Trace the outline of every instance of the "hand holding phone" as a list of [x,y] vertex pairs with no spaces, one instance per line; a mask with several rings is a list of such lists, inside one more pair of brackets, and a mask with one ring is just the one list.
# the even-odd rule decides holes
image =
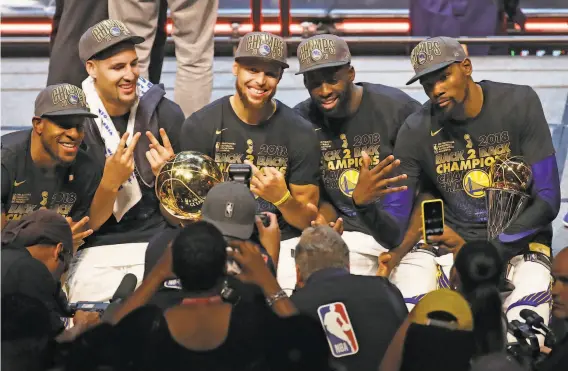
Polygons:
[[422,201],[422,221],[423,237],[424,241],[428,244],[433,244],[429,237],[431,236],[442,235],[444,232],[444,216],[443,201],[440,199],[433,200]]

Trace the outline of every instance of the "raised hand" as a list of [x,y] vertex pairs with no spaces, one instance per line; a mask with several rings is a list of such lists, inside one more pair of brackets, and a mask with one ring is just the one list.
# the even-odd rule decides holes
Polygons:
[[146,153],[146,157],[150,163],[153,174],[157,176],[160,170],[166,162],[173,158],[175,154],[170,141],[165,130],[161,127],[159,131],[162,141],[163,145],[159,143],[159,142],[150,131],[146,131],[146,135],[150,141],[150,149]]
[[75,253],[80,246],[84,244],[84,239],[93,233],[93,229],[85,229],[90,217],[86,216],[77,222],[74,222],[71,217],[65,217],[66,220],[70,225],[73,237],[73,253]]
[[367,153],[362,151],[362,163],[357,184],[353,192],[353,202],[357,205],[364,205],[375,201],[388,194],[406,190],[407,186],[395,187],[388,187],[407,178],[406,174],[401,175],[389,178],[388,175],[400,165],[400,160],[395,160],[393,155],[391,155],[384,159],[378,164],[374,168],[370,169],[371,160]]
[[101,182],[114,191],[118,191],[121,185],[126,182],[134,170],[135,166],[133,153],[141,135],[140,133],[135,133],[128,147],[126,147],[126,143],[130,134],[127,131],[122,137],[115,153],[107,158],[104,169],[103,178]]
[[275,203],[281,200],[286,194],[288,191],[284,175],[274,168],[270,167],[265,167],[262,172],[250,161],[246,160],[245,163],[251,166],[253,176],[251,177],[250,184],[250,189],[254,194],[271,203]]

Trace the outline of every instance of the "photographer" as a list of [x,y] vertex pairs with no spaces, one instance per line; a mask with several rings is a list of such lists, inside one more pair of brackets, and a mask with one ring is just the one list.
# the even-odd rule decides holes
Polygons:
[[[66,302],[60,298],[63,296],[59,282],[63,274],[67,271],[72,257],[73,241],[71,229],[65,218],[53,211],[46,209],[41,209],[10,223],[2,231],[2,296],[10,294],[21,294],[41,301],[46,307],[49,312],[52,338],[62,332],[65,326],[63,318],[66,314]],[[98,314],[76,311],[73,320],[74,326],[86,328],[93,324],[98,322]]]
[[[208,193],[202,208],[202,219],[216,226],[221,232],[227,241],[235,240],[260,242],[259,250],[270,270],[275,275],[279,252],[280,240],[280,231],[274,214],[269,213],[261,215],[256,215],[256,201],[248,188],[240,182],[227,181],[213,187]],[[165,230],[149,242],[145,257],[144,280],[148,276],[152,269],[156,265],[166,248],[180,233],[180,229]],[[151,303],[165,309],[179,303],[183,296],[179,279],[166,280],[151,299]],[[229,275],[227,281],[229,286],[238,290],[240,295],[243,291],[250,292],[249,288],[245,287],[236,279]],[[266,226],[262,222],[261,217],[265,220]],[[230,268],[235,268],[233,263]]]
[[[89,365],[112,365],[120,369],[128,365],[127,369],[185,369],[189,363],[196,369],[246,369],[249,365],[256,364],[270,349],[272,333],[268,330],[278,318],[270,309],[284,317],[296,313],[291,301],[281,291],[274,277],[269,271],[257,248],[250,242],[233,242],[234,252],[228,254],[225,240],[221,232],[210,223],[199,221],[185,227],[166,250],[141,285],[114,314],[115,328],[102,327],[80,338],[75,349],[71,353],[76,360],[81,361],[81,353],[90,358]],[[235,303],[226,300],[222,292],[223,284],[226,278],[226,266],[229,255],[237,262],[242,270],[238,277],[244,282],[254,283],[262,289],[263,295],[257,295],[254,302],[242,300]],[[155,306],[145,305],[164,281],[177,276],[180,282],[183,300],[165,311]]]
[[[568,246],[557,254],[552,265],[552,274],[554,282],[552,289],[552,298],[553,302],[552,309],[552,315],[560,320],[568,321]],[[557,341],[555,345],[552,349],[540,348],[545,352],[549,353],[547,358],[537,366],[537,371],[546,371],[563,370],[568,367],[568,335]]]

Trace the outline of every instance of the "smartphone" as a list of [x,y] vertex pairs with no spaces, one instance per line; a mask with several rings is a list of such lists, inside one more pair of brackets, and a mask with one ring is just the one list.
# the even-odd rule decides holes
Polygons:
[[440,199],[433,200],[422,201],[422,216],[423,238],[426,243],[431,243],[428,236],[438,235],[442,235],[444,230],[444,216],[443,201]]
[[230,181],[234,181],[239,182],[245,184],[250,189],[250,179],[252,175],[252,169],[250,165],[246,164],[230,164],[228,168],[228,177]]
[[264,227],[269,227],[270,225],[270,217],[268,215],[264,214],[256,214],[260,219],[261,220]]

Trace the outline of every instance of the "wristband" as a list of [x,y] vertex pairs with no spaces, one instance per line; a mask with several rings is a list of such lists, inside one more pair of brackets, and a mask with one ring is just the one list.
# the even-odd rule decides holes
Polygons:
[[277,301],[281,299],[288,298],[288,296],[284,290],[281,290],[276,293],[267,297],[266,300],[266,301],[269,306],[273,306],[275,303]]
[[287,201],[291,196],[291,194],[289,190],[287,190],[286,194],[278,201],[273,203],[273,205],[277,207],[281,205]]

